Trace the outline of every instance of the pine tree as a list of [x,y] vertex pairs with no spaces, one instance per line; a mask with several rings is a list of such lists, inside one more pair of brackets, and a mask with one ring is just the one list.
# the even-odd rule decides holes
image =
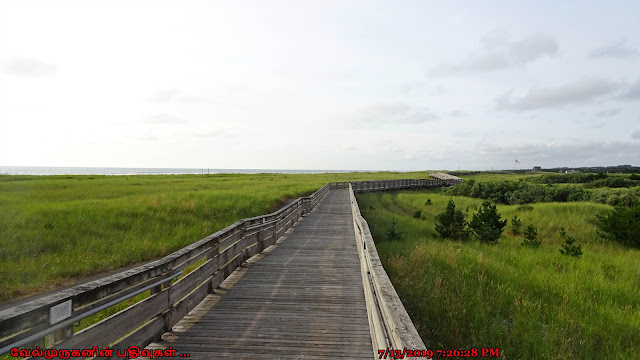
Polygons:
[[474,214],[472,220],[469,224],[469,226],[480,240],[491,243],[496,243],[500,237],[503,230],[507,223],[507,220],[501,220],[501,216],[497,211],[496,206],[485,200],[477,213]]
[[461,211],[456,209],[454,201],[451,199],[448,203],[445,211],[436,216],[436,231],[446,238],[457,240],[463,240],[469,238],[469,233],[466,220],[464,219],[464,215]]
[[511,230],[513,235],[519,235],[521,232],[521,226],[522,224],[521,219],[519,219],[517,215],[514,215],[514,216],[511,221]]
[[395,218],[396,217],[392,217],[392,222],[389,228],[387,229],[386,234],[388,239],[392,241],[398,240],[402,240],[402,234],[400,231],[396,230],[396,226],[397,222]]
[[531,224],[530,224],[525,227],[524,232],[524,236],[525,238],[522,244],[523,245],[532,247],[536,248],[540,246],[541,242],[537,237],[538,233],[536,227]]
[[567,233],[563,226],[560,231],[560,235],[565,241],[560,250],[559,250],[561,254],[566,255],[577,257],[582,255],[581,244],[575,244],[575,239],[567,234]]

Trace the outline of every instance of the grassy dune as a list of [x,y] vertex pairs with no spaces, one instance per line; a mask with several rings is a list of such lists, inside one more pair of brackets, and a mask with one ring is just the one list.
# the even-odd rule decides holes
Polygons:
[[177,250],[243,218],[264,214],[274,210],[283,200],[311,193],[330,181],[363,180],[394,178],[424,178],[428,173],[381,173],[324,174],[270,174],[242,175],[238,174],[147,176],[0,176],[0,301],[6,301],[71,283],[87,276],[158,258]]
[[[523,221],[523,225],[533,223],[538,229],[542,245],[538,250],[521,246],[522,237],[513,236],[508,225],[498,245],[486,245],[476,241],[456,242],[439,238],[435,230],[435,215],[444,210],[450,197],[422,191],[358,194],[360,207],[371,228],[382,262],[425,343],[432,348],[501,347],[501,357],[511,359],[636,359],[640,350],[640,251],[623,248],[617,244],[602,242],[595,234],[595,216],[609,210],[610,206],[593,203],[553,203],[533,204],[528,207],[498,205],[499,212],[509,220],[516,213]],[[562,226],[582,244],[584,254],[579,260],[559,254],[561,242],[557,233]],[[463,197],[453,197],[458,208],[464,211],[468,206],[470,215],[480,206],[482,200]],[[393,217],[398,221],[397,229],[403,232],[404,240],[391,242],[385,234]],[[425,219],[416,219],[411,216],[419,209]],[[424,205],[431,198],[433,206]]]

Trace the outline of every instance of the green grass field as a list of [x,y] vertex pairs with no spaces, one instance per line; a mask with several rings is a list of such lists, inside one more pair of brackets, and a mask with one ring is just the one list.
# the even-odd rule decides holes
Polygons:
[[[596,236],[596,215],[609,211],[611,206],[583,202],[563,203],[541,203],[522,206],[497,205],[503,218],[511,219],[516,213],[523,221],[523,227],[530,223],[537,226],[542,245],[538,250],[522,246],[523,236],[512,236],[509,223],[497,245],[482,244],[477,241],[457,242],[439,238],[435,230],[435,215],[443,211],[450,197],[434,191],[405,191],[397,192],[361,194],[358,199],[361,210],[368,222],[383,264],[425,343],[432,348],[500,347],[503,359],[638,359],[640,347],[640,251],[625,248],[615,243],[605,243]],[[561,241],[557,233],[562,226],[581,243],[584,254],[578,259],[560,255]],[[472,213],[480,206],[482,200],[465,197],[453,197],[458,209]],[[397,220],[397,230],[403,232],[403,241],[389,241],[385,236],[393,217]],[[411,217],[417,209],[421,211],[424,220]],[[432,199],[432,206],[425,205],[427,199]]]
[[72,283],[90,276],[161,257],[192,243],[243,218],[261,215],[274,210],[284,200],[310,194],[328,182],[334,181],[406,178],[425,178],[429,173],[381,173],[324,174],[260,174],[252,175],[230,174],[208,175],[98,176],[0,176],[0,302],[22,297]]

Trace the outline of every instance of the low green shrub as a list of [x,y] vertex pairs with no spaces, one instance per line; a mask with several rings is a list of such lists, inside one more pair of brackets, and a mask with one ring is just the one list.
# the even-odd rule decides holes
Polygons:
[[621,206],[617,206],[610,214],[603,216],[598,216],[598,235],[602,238],[612,240],[631,247],[640,248],[640,204],[631,208]]

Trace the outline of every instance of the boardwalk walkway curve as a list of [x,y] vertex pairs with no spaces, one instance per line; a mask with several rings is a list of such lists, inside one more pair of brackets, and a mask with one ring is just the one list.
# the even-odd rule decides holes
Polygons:
[[[435,174],[434,179],[371,181],[327,184],[309,197],[300,198],[274,213],[243,220],[163,258],[143,266],[43,297],[0,312],[0,355],[18,346],[26,350],[19,355],[29,355],[28,349],[38,348],[71,349],[125,349],[131,346],[158,350],[170,346],[179,352],[192,353],[195,358],[227,357],[264,358],[326,358],[331,357],[372,358],[376,349],[401,346],[424,348],[379,262],[366,222],[360,215],[352,192],[430,187],[455,184],[461,180]],[[147,288],[151,291],[149,297],[81,331],[73,332],[73,322]],[[193,264],[200,264],[197,268],[176,280],[179,272]]]

